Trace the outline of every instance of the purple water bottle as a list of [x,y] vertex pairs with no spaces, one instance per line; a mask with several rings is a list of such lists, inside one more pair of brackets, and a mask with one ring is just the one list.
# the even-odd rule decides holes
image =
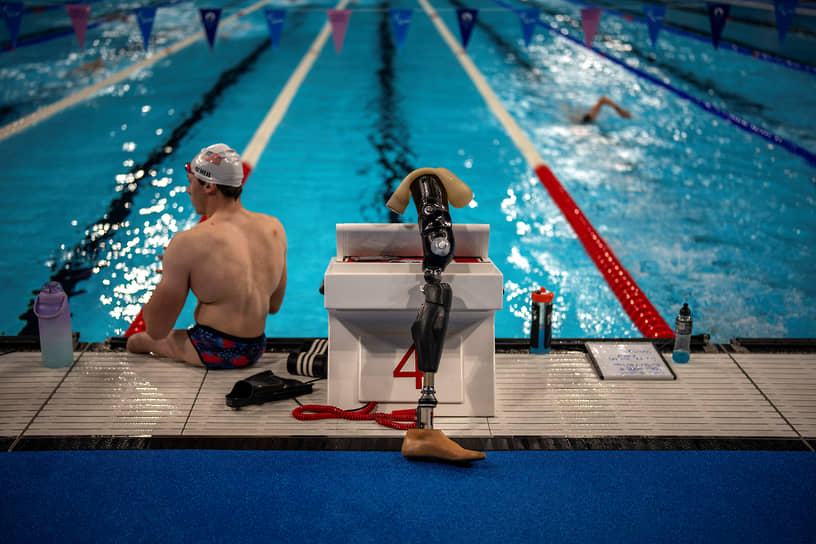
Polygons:
[[73,360],[73,347],[70,314],[67,296],[59,282],[51,281],[45,284],[36,298],[33,310],[39,321],[39,333],[42,361],[45,366],[51,368],[58,368],[69,366]]

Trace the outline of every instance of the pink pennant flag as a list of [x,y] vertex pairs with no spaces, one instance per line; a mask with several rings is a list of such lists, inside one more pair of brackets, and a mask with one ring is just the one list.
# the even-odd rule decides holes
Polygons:
[[593,7],[589,8],[582,8],[580,12],[585,39],[586,46],[590,48],[597,30],[600,20],[602,11],[601,8]]
[[331,25],[335,49],[337,54],[341,52],[345,36],[351,13],[351,10],[333,10],[327,10],[327,14]]
[[81,49],[84,49],[84,43],[88,22],[90,9],[90,5],[68,4],[65,7],[70,18],[78,40]]

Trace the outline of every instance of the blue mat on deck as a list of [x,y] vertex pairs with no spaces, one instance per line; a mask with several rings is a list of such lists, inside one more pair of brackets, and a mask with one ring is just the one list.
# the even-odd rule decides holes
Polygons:
[[209,542],[340,542],[345,543],[438,542],[453,543],[502,542],[815,542],[816,524],[816,453],[802,452],[710,451],[544,451],[488,452],[488,459],[466,468],[443,464],[405,461],[397,452],[223,451],[205,450],[129,450],[16,452],[0,454],[0,533],[4,542],[82,541]]

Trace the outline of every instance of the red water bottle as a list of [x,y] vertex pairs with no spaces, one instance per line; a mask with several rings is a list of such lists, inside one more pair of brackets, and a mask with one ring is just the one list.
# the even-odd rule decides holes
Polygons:
[[530,338],[531,352],[543,354],[549,353],[551,348],[552,334],[552,311],[554,294],[546,290],[546,288],[541,288],[531,294],[532,304],[531,334]]

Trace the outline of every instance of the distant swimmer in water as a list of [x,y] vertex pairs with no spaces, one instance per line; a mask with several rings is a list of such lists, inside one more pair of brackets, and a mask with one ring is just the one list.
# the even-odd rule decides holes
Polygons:
[[603,105],[607,105],[615,109],[620,116],[624,118],[631,118],[631,115],[629,111],[621,107],[605,96],[601,96],[594,106],[580,118],[580,123],[585,124],[594,122]]
[[71,70],[67,75],[86,75],[95,73],[105,68],[105,64],[103,59],[100,57],[92,61],[87,62]]

